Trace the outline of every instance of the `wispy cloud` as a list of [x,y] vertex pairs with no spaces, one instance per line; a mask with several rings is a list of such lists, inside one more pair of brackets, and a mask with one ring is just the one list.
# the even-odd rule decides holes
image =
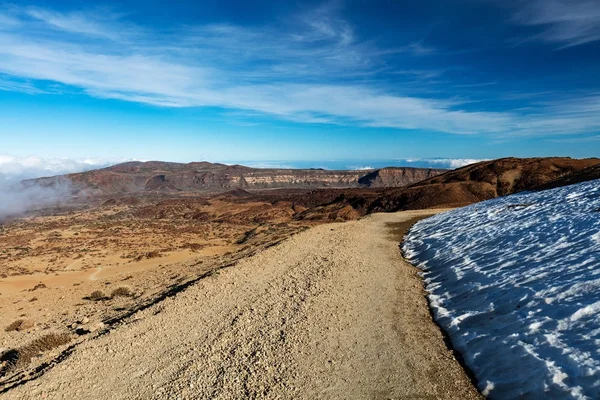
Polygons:
[[0,73],[0,90],[7,91],[20,92],[30,94],[36,94],[45,93],[45,91],[41,89],[28,79],[20,79],[9,76]]
[[264,161],[260,162],[254,161],[250,162],[246,163],[242,162],[241,164],[252,168],[265,169],[293,169],[295,168],[292,164],[288,163],[283,163]]
[[[386,63],[386,56],[402,54],[406,57],[421,57],[436,51],[421,42],[404,44],[396,48],[382,48],[372,41],[360,39],[352,26],[339,15],[334,2],[292,17],[278,25],[255,28],[224,24],[179,27],[158,31],[134,24],[120,14],[109,10],[65,13],[46,9],[11,6],[0,18],[11,22],[0,26],[0,89],[28,92],[49,91],[55,92],[61,88],[74,88],[94,97],[142,103],[160,107],[220,107],[228,110],[264,114],[287,120],[308,123],[350,124],[359,126],[426,130],[459,134],[525,135],[588,132],[600,128],[600,117],[588,108],[576,112],[575,106],[537,105],[531,110],[504,111],[477,109],[471,103],[461,99],[407,95],[385,82],[377,80],[376,73],[390,68]],[[397,70],[398,74],[410,74],[421,79],[434,78],[440,71]],[[573,103],[579,105],[588,99],[578,99]]]
[[600,40],[600,3],[596,0],[529,0],[518,3],[524,6],[516,15],[516,21],[525,25],[540,26],[543,31],[531,38],[559,44],[561,48],[576,46]]
[[561,135],[573,133],[594,133],[600,131],[600,94],[594,93],[573,98],[568,98],[561,100],[556,100],[540,103],[528,113],[528,118],[517,122],[515,125],[515,134],[523,136],[529,135],[533,136],[554,135]]
[[600,142],[600,135],[592,135],[594,136],[574,137],[568,138],[550,139],[550,141],[560,143],[587,143]]
[[353,166],[348,166],[348,169],[356,171],[372,170],[374,168],[368,165],[351,165]]
[[[30,7],[22,10],[23,14],[30,17],[33,21],[38,21],[55,30],[84,35],[89,36],[94,36],[111,40],[118,40],[124,37],[124,28],[123,24],[119,24],[119,26],[115,26],[115,16],[102,13],[90,14],[74,12],[69,14],[65,14],[35,7]],[[107,28],[117,28],[121,28],[117,30],[112,30]]]

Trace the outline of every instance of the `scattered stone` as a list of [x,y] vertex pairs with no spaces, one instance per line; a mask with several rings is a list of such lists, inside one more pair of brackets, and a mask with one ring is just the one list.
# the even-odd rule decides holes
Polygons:
[[37,284],[31,289],[28,291],[33,291],[46,288],[48,287],[43,283],[41,282]]
[[104,323],[100,322],[93,324],[88,328],[90,332],[94,332],[102,330],[107,326]]

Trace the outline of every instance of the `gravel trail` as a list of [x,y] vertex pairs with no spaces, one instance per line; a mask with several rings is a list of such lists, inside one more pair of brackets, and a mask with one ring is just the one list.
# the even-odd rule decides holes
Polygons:
[[398,225],[427,212],[422,211],[372,215],[358,221],[317,226],[192,286],[183,292],[135,315],[124,325],[99,338],[82,343],[73,354],[40,377],[6,393],[4,398],[127,399],[205,399],[279,398],[284,399],[476,399],[480,397],[444,342],[441,333],[430,317],[421,281],[415,268],[402,261],[398,247]]

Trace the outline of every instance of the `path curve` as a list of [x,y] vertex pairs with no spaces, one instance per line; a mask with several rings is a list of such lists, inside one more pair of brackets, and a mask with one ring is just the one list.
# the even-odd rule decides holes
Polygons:
[[178,295],[135,315],[128,323],[101,337],[81,344],[72,355],[39,378],[7,392],[5,398],[70,398],[152,399],[167,398],[195,399],[204,398],[227,399],[253,398],[308,399],[322,398],[333,399],[473,399],[480,398],[451,352],[445,347],[441,333],[432,321],[416,269],[401,260],[397,239],[390,228],[424,212],[404,212],[393,214],[376,214],[358,221],[317,226],[213,276],[203,280]]

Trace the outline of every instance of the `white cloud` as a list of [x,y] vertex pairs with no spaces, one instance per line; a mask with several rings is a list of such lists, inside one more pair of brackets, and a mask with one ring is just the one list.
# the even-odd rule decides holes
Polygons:
[[522,24],[538,26],[542,27],[542,32],[532,38],[561,44],[563,48],[580,45],[600,40],[600,2],[596,0],[530,0],[523,3],[524,7],[516,16],[516,20]]
[[591,135],[593,136],[588,136],[580,137],[568,138],[552,139],[549,141],[560,143],[577,143],[596,142],[600,142],[600,135]]
[[454,169],[463,167],[468,165],[477,163],[483,161],[487,161],[484,159],[428,159],[430,160],[423,160],[433,165],[437,165],[443,168],[447,168]]
[[294,169],[294,166],[284,163],[264,161],[265,162],[256,162],[252,161],[247,163],[242,162],[241,165],[246,166],[251,168],[266,169]]
[[22,157],[18,157],[7,155],[0,155],[0,189],[5,188],[9,185],[25,179],[29,179],[41,177],[60,175],[85,171],[104,167],[128,160],[116,159],[110,160],[93,158],[71,159],[62,158],[48,159],[43,159],[36,156]]
[[473,164],[484,161],[487,161],[487,159],[479,159],[457,158],[432,158],[426,159],[417,158],[415,159],[399,159],[396,161],[400,164],[410,166],[425,168],[430,168],[453,169],[460,168],[468,165]]
[[37,156],[19,157],[8,155],[0,155],[0,223],[7,217],[21,214],[28,211],[60,204],[69,200],[71,195],[71,184],[68,178],[59,179],[51,186],[46,186],[29,182],[21,183],[22,180],[80,172],[104,167],[128,160],[112,160],[92,158],[70,159],[63,158],[49,159],[43,159]]
[[55,30],[112,40],[119,40],[127,36],[132,36],[141,32],[136,26],[124,23],[119,20],[120,15],[113,13],[106,9],[99,10],[95,13],[72,12],[67,14],[36,7],[29,7],[18,10],[20,13],[42,23]]
[[[192,47],[172,49],[158,45],[152,52],[144,48],[127,48],[121,39],[112,42],[114,46],[96,48],[92,45],[83,46],[63,38],[34,37],[14,32],[0,33],[0,73],[27,79],[56,82],[81,88],[92,96],[125,100],[169,107],[213,106],[260,112],[291,120],[312,123],[342,123],[346,120],[363,126],[426,129],[455,133],[499,132],[510,122],[506,115],[490,112],[470,112],[452,109],[456,102],[387,94],[382,90],[359,85],[341,84],[299,84],[286,81],[276,85],[263,83],[266,79],[253,83],[244,82],[245,71],[240,72],[241,78],[233,81],[225,77],[230,75],[211,66],[199,65],[190,59],[179,59],[179,53],[192,52],[215,54],[212,46],[219,46],[220,69],[235,68],[227,63],[228,52],[233,60],[235,54],[248,54],[249,60],[265,59],[273,63],[269,72],[272,77],[285,78],[289,70],[295,70],[297,76],[306,74],[296,63],[301,60],[313,62],[316,69],[322,68],[329,73],[354,70],[370,64],[369,50],[355,43],[349,28],[344,24],[332,22],[329,17],[312,20],[309,31],[301,37],[288,35],[286,40],[278,39],[274,41],[261,32],[248,32],[240,28],[225,26],[202,27],[193,31],[197,36],[181,39]],[[80,33],[82,16],[64,17],[58,23],[55,14],[41,13],[47,23],[68,31]],[[201,44],[203,38],[212,44],[197,49],[191,45]],[[99,27],[93,27],[93,35],[97,36]],[[279,62],[272,58],[274,53]]]
[[[109,11],[64,13],[38,8],[9,7],[0,17],[13,22],[0,26],[0,89],[28,92],[45,91],[58,92],[61,88],[76,89],[95,97],[115,99],[164,107],[217,107],[249,113],[260,113],[295,122],[312,123],[348,124],[365,127],[425,130],[458,134],[521,135],[554,135],[592,132],[600,129],[600,115],[589,106],[596,98],[588,96],[554,105],[534,105],[531,109],[502,112],[471,109],[473,105],[459,100],[406,95],[373,79],[357,79],[387,69],[385,55],[402,53],[409,57],[423,56],[435,51],[422,42],[409,43],[397,48],[383,49],[368,41],[360,40],[349,23],[338,16],[331,3],[278,25],[253,29],[225,24],[180,27],[167,31],[152,31],[125,20],[123,16]],[[411,75],[420,76],[419,71],[408,70]],[[546,20],[539,17],[529,22]],[[588,105],[577,111],[580,104]],[[50,81],[56,86],[47,88]]]

